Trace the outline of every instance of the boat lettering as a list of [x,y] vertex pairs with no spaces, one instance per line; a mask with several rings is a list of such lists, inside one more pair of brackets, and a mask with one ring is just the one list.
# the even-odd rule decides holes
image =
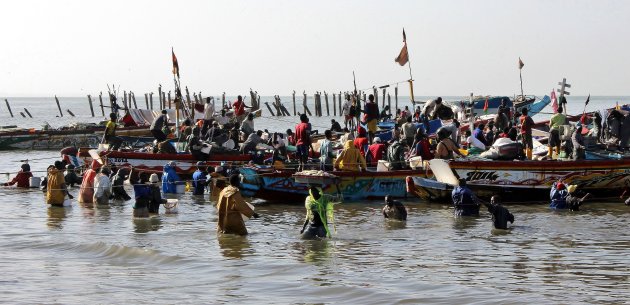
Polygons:
[[128,163],[128,160],[125,158],[108,158],[108,162],[111,163]]
[[480,172],[476,171],[474,172],[468,172],[467,174],[466,181],[481,180],[486,180],[495,181],[499,176],[494,171],[490,172]]

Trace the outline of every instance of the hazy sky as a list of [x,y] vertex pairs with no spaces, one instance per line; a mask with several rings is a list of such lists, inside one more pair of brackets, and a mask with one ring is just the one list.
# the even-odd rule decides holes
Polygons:
[[[288,95],[294,90],[301,92],[351,90],[354,69],[359,89],[407,80],[409,76],[408,66],[400,67],[393,61],[402,46],[402,27],[406,30],[416,95],[519,94],[518,56],[524,60],[523,77],[525,94],[547,94],[565,76],[572,85],[571,95],[630,95],[630,1],[310,1],[118,1],[21,1],[1,1],[0,96],[82,96],[107,90],[106,83],[116,83],[138,95],[157,90],[158,83],[169,90],[173,87],[170,55],[172,45],[179,60],[182,84],[205,95],[217,95],[224,91],[231,95],[247,93],[250,87],[265,95]],[[401,95],[408,95],[407,85],[402,84]]]

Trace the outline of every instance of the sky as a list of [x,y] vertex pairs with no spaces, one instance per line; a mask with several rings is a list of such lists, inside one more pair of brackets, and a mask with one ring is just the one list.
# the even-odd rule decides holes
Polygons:
[[[533,1],[469,1],[465,0],[415,1],[302,1],[298,0],[164,1],[111,0],[105,1],[46,1],[22,0],[18,1],[2,1],[0,24],[3,33],[0,48],[0,96],[83,96],[107,90],[107,84],[116,84],[122,90],[133,90],[137,95],[157,91],[158,83],[168,90],[173,88],[171,46],[178,58],[182,85],[207,96],[247,94],[250,88],[265,96],[318,91],[337,92],[353,89],[353,70],[359,89],[407,81],[410,76],[409,66],[401,67],[393,61],[402,47],[402,28],[406,31],[415,96],[502,95],[520,94],[518,57],[525,63],[522,73],[525,94],[547,95],[564,77],[572,86],[571,95],[630,95],[630,1],[565,1],[555,0]],[[402,82],[399,94],[408,96],[408,86]]]

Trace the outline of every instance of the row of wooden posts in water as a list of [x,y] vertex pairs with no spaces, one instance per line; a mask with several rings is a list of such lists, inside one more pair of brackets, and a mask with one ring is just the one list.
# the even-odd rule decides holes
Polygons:
[[[331,115],[331,108],[333,116],[337,116],[337,109],[342,116],[344,100],[351,92],[346,92],[332,93],[332,108],[329,103],[329,94],[324,91],[323,93],[318,91],[313,95],[315,116],[323,116],[323,105],[325,105],[326,117]],[[264,103],[272,116],[291,116],[291,114],[283,104],[279,95],[275,95],[274,100],[270,105],[268,101]],[[159,106],[159,110],[174,108],[174,101],[171,95],[171,91],[163,92],[161,85],[158,88]],[[133,104],[133,108],[138,109],[135,93],[131,91],[123,91],[122,98],[122,105],[121,109],[131,109]],[[381,107],[384,108],[387,100],[390,115],[392,109],[398,109],[398,87],[394,87],[394,97],[395,107],[391,108],[391,95],[387,93],[386,88],[380,88],[382,91]],[[191,99],[190,92],[186,86],[185,91],[186,91],[185,98],[188,105],[192,105],[192,102],[197,103],[205,103],[201,93],[193,92],[193,98]],[[105,106],[102,91],[98,96],[98,100],[100,107],[102,116],[105,116],[105,108],[114,108],[114,100],[107,95],[106,98],[110,104]],[[256,91],[250,89],[251,105],[254,110],[260,109],[261,103],[261,98]],[[146,109],[154,110],[153,92],[144,94],[145,99]],[[303,112],[311,116],[313,115],[307,104],[308,96],[304,90],[303,95],[302,104]],[[94,103],[91,95],[87,95],[91,116],[95,118]],[[293,115],[299,115],[296,102],[296,91],[292,92]],[[59,99],[55,96],[56,105],[59,111],[59,116],[64,116]],[[5,99],[6,106],[11,117],[14,117],[9,101]],[[23,112],[19,112],[24,117],[33,117],[26,107]],[[378,88],[373,88],[376,103],[379,103]],[[222,98],[222,107],[225,108],[226,104],[226,95],[223,91]],[[358,92],[361,99],[365,102],[367,96],[365,92]],[[66,108],[67,113],[73,117],[75,116],[73,112]]]

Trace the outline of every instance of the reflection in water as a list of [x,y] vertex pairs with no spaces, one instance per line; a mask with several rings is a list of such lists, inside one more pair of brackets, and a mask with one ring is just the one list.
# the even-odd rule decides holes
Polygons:
[[386,219],[385,222],[385,229],[388,230],[396,230],[405,229],[407,225],[406,221],[402,221],[389,219]]
[[227,258],[242,259],[245,253],[251,252],[251,245],[247,237],[233,234],[221,234],[217,234],[217,238],[222,255]]
[[296,243],[296,247],[300,255],[299,260],[308,263],[312,263],[317,264],[328,261],[331,256],[331,251],[330,244],[332,241],[328,239],[322,239],[318,240],[303,240],[302,242]]
[[478,218],[477,216],[453,216],[453,229],[459,233],[464,233],[468,230],[476,226]]
[[47,213],[48,213],[48,219],[47,223],[48,227],[52,229],[61,230],[63,227],[62,223],[63,221],[67,216],[67,208],[69,211],[70,207],[61,207],[53,206],[49,205]]
[[134,231],[136,233],[146,233],[150,231],[157,231],[160,227],[161,229],[162,223],[161,218],[158,216],[150,216],[152,217],[145,218],[141,218],[133,217]]

